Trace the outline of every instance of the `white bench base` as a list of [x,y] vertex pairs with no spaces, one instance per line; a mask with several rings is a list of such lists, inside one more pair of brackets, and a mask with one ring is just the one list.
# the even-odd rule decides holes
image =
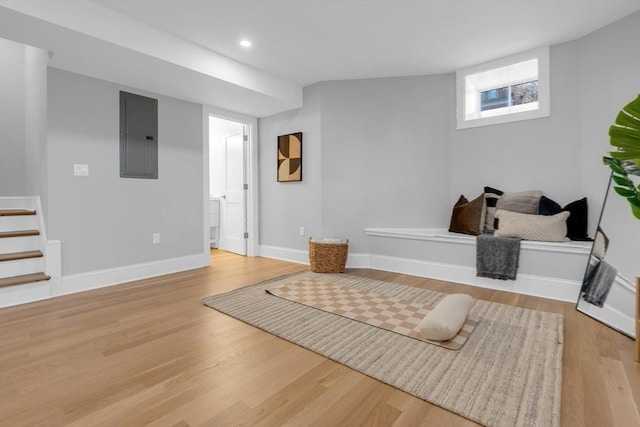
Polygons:
[[[591,242],[552,242],[522,241],[519,266],[517,277],[515,281],[507,281],[476,277],[475,262],[475,236],[449,232],[444,229],[414,229],[368,228],[364,231],[369,237],[368,268],[384,270],[505,291],[569,302],[576,302],[591,247]],[[360,254],[352,265],[348,260],[347,267],[362,267],[363,258]]]

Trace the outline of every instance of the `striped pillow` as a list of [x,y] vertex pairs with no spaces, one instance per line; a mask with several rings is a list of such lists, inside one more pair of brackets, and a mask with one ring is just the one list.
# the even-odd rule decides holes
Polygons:
[[494,222],[497,203],[500,198],[504,193],[500,190],[491,187],[485,186],[484,189],[485,202],[486,206],[485,223],[485,232],[493,232],[495,229]]
[[499,237],[516,237],[526,240],[547,241],[558,242],[567,241],[566,235],[567,231],[567,219],[571,214],[566,211],[550,216],[525,214],[498,209],[494,215],[498,218],[500,227],[495,231],[494,236]]

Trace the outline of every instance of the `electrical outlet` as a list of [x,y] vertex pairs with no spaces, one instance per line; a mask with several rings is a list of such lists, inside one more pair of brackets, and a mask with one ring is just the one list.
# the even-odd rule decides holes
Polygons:
[[152,237],[153,241],[153,244],[159,244],[160,242],[160,234],[158,233],[153,233]]
[[300,226],[302,227],[299,227],[299,234],[300,236],[304,236],[305,235],[305,231],[304,227]]
[[89,174],[89,166],[86,164],[74,164],[74,176],[88,176]]

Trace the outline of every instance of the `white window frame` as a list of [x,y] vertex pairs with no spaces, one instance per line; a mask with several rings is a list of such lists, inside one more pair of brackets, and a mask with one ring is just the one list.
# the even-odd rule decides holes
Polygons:
[[[470,67],[456,71],[456,107],[457,129],[463,129],[546,117],[550,116],[550,79],[549,46],[540,48]],[[505,111],[503,114],[467,119],[465,108],[467,101],[467,77],[472,75],[507,66],[521,63],[533,59],[538,59],[538,108],[525,111]],[[506,80],[502,86],[508,86],[515,83]]]

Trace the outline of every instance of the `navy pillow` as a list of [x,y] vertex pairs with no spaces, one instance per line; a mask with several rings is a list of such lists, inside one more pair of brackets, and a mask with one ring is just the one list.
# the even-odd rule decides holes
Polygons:
[[588,213],[587,198],[585,197],[570,203],[563,207],[554,201],[542,195],[539,206],[539,215],[554,215],[565,210],[571,213],[567,221],[567,237],[572,240],[583,241],[587,241],[591,240],[588,235]]

